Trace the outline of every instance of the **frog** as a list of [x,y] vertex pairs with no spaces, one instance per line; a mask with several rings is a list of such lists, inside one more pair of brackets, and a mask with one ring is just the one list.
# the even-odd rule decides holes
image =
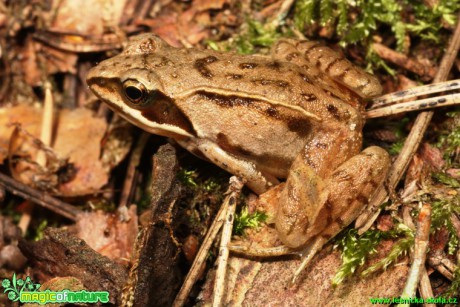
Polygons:
[[377,78],[363,70],[332,49],[314,41],[291,39],[282,39],[275,43],[269,55],[244,55],[205,49],[172,47],[156,35],[148,33],[132,37],[124,50],[119,54],[98,64],[90,70],[87,76],[87,83],[92,92],[115,112],[133,124],[148,132],[169,138],[193,154],[218,166],[245,181],[247,186],[258,195],[277,189],[277,207],[274,222],[276,231],[283,245],[272,250],[247,252],[254,255],[275,255],[293,252],[301,256],[302,260],[295,277],[301,272],[321,247],[351,223],[372,198],[378,187],[383,184],[390,165],[389,154],[383,149],[374,145],[362,150],[362,132],[365,121],[364,111],[367,99],[381,94],[382,88]]

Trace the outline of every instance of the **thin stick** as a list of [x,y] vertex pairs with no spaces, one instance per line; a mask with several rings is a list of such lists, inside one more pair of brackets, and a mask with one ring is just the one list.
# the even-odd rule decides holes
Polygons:
[[[388,175],[386,187],[380,186],[365,212],[359,216],[356,221],[355,226],[360,234],[364,233],[373,223],[380,213],[377,208],[388,199],[388,191],[393,191],[404,173],[418,148],[420,143],[433,115],[432,111],[428,112],[423,112],[418,115],[416,119],[413,127],[406,140],[402,149],[395,162],[391,167]],[[442,60],[439,68],[433,82],[438,82],[445,81],[454,62],[460,46],[460,22],[457,22],[456,30],[445,54]],[[457,19],[460,20],[460,13]]]
[[[429,277],[426,269],[424,265],[423,267],[420,268],[420,283],[418,288],[421,296],[424,300],[426,302],[429,298],[435,298]],[[425,302],[424,306],[425,307],[436,307],[436,304],[430,303],[432,304],[426,303]]]
[[439,272],[445,277],[451,281],[454,279],[454,273],[457,268],[457,267],[454,262],[447,257],[443,250],[434,250],[429,253],[428,258],[428,264]]
[[426,80],[430,80],[435,76],[436,72],[434,68],[430,68],[416,60],[412,59],[401,53],[395,51],[389,48],[382,44],[378,43],[372,44],[372,48],[381,58],[393,63],[405,69],[413,72],[420,76]]
[[122,191],[120,199],[119,208],[126,207],[128,206],[128,202],[132,193],[134,182],[135,177],[136,169],[139,164],[143,151],[150,135],[150,134],[146,132],[142,132],[139,138],[135,148],[132,153],[130,159],[128,167],[126,174]]
[[[434,296],[433,292],[427,271],[426,270],[425,266],[420,267],[420,278],[419,291],[422,297],[425,301],[429,298],[433,298]],[[415,231],[416,229],[411,216],[410,213],[411,209],[409,206],[405,206],[402,208],[403,212],[403,218],[404,224],[405,224],[411,229]],[[425,306],[435,307],[435,304],[425,304]]]
[[293,0],[284,0],[282,3],[277,15],[274,21],[273,22],[276,26],[280,25],[287,15],[288,13],[295,1]]
[[15,180],[4,174],[0,173],[0,185],[5,186],[3,187],[12,193],[12,194],[17,195],[23,198],[31,201],[60,215],[65,217],[73,221],[77,221],[82,213],[82,211],[71,205],[67,203],[61,201],[55,198],[44,192],[38,191],[26,185]]
[[418,100],[410,101],[387,106],[374,109],[370,110],[367,110],[365,114],[366,118],[372,118],[383,117],[402,113],[440,107],[443,107],[460,104],[460,93],[454,93],[448,95],[440,96]]
[[230,178],[229,196],[228,194],[226,201],[228,201],[227,210],[225,221],[223,228],[219,251],[218,265],[215,279],[213,295],[213,307],[217,307],[222,306],[223,295],[225,288],[225,281],[229,252],[228,245],[231,239],[235,211],[238,198],[244,185],[244,184],[238,177],[234,176]]
[[[54,101],[51,90],[51,84],[46,81],[44,86],[45,90],[44,104],[42,116],[41,131],[40,139],[42,143],[46,146],[50,146],[52,138],[53,125],[53,121]],[[34,203],[27,203],[26,209],[22,215],[20,220],[18,226],[22,231],[25,234],[32,218],[33,211],[34,207]],[[47,160],[45,151],[39,150],[36,157],[36,163],[42,167],[46,167]]]
[[418,86],[413,88],[387,94],[373,99],[371,107],[367,109],[370,110],[377,109],[389,105],[393,104],[398,101],[419,96],[438,93],[448,91],[452,91],[456,89],[460,89],[460,79],[459,79],[442,82],[429,84],[428,85]]
[[212,244],[224,222],[227,210],[229,203],[227,197],[224,201],[208,231],[192,265],[179,292],[176,297],[175,301],[173,303],[172,307],[179,307],[184,305],[188,296],[189,296],[191,289],[198,279],[200,274],[201,269],[205,262]]
[[[401,299],[409,299],[415,297],[415,292],[419,283],[420,279],[421,268],[423,268],[425,264],[428,247],[429,239],[429,234],[431,223],[431,207],[428,203],[423,205],[419,215],[418,221],[418,225],[416,233],[414,250],[413,261],[410,269],[408,278],[404,289],[401,295]],[[409,307],[410,304],[403,303],[397,306],[405,306]]]

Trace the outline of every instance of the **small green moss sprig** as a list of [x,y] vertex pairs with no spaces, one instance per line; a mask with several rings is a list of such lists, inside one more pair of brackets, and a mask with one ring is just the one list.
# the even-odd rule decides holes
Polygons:
[[336,286],[342,283],[345,279],[353,274],[358,267],[362,266],[370,255],[375,254],[377,245],[381,242],[383,232],[376,230],[368,230],[360,237],[356,229],[350,229],[343,233],[336,241],[334,248],[340,248],[342,251],[341,258],[342,256],[342,263],[332,281],[332,285]]
[[[408,34],[412,34],[431,43],[442,44],[440,30],[445,24],[454,25],[456,20],[456,13],[460,5],[460,0],[439,0],[431,9],[424,2],[412,0],[379,0],[373,1],[357,0],[353,1],[345,0],[332,1],[328,0],[297,0],[294,11],[294,23],[297,29],[302,32],[309,26],[316,24],[330,27],[340,40],[340,45],[344,47],[349,44],[360,43],[367,47],[366,59],[368,67],[375,68],[382,67],[389,73],[393,75],[394,71],[381,60],[378,55],[373,52],[371,47],[372,35],[377,32],[380,26],[389,27],[395,39],[395,43],[397,51],[403,51],[406,46],[405,38]],[[408,20],[406,11],[410,13],[413,18]]]
[[448,289],[443,295],[445,297],[458,297],[460,292],[460,266],[457,266],[457,268],[454,272],[453,277],[451,284]]
[[448,247],[448,253],[452,255],[458,249],[459,239],[455,228],[452,222],[451,217],[452,214],[460,214],[460,199],[456,197],[449,199],[441,199],[431,202],[432,212],[431,216],[432,220],[431,225],[431,232],[437,231],[443,227],[447,228],[449,234]]
[[457,126],[450,132],[446,134],[442,134],[439,139],[437,143],[437,147],[442,148],[444,153],[444,159],[450,167],[459,164],[460,164],[459,158],[460,156],[460,126]]
[[391,155],[398,155],[401,151],[404,145],[405,139],[393,143],[388,150]]
[[196,181],[198,177],[198,173],[197,170],[193,170],[181,168],[177,174],[177,176],[178,180],[188,187],[192,187],[193,188],[198,186],[197,182]]
[[247,206],[243,206],[240,212],[235,215],[234,225],[233,230],[233,234],[239,236],[244,235],[246,228],[258,228],[266,221],[268,216],[263,212],[257,211],[251,214],[250,214]]
[[303,31],[305,27],[313,24],[317,22],[322,26],[326,26],[336,24],[336,34],[340,37],[342,46],[353,43],[367,41],[372,33],[377,29],[379,23],[389,25],[396,38],[398,49],[402,49],[404,42],[404,37],[406,33],[405,26],[401,16],[403,8],[400,1],[392,0],[385,0],[369,1],[359,0],[355,1],[341,0],[337,1],[325,0],[300,0],[296,2],[294,20],[296,26],[298,30]]
[[420,37],[424,40],[431,41],[438,44],[440,40],[439,32],[443,26],[443,22],[449,25],[454,25],[456,21],[456,13],[460,6],[460,1],[456,0],[439,0],[431,7],[427,6],[425,3],[417,1],[405,1],[412,7],[415,18],[412,24],[406,24],[406,29]]
[[235,50],[240,54],[252,54],[259,51],[258,48],[267,48],[269,47],[280,38],[289,34],[283,34],[279,31],[282,30],[274,24],[276,23],[264,23],[254,20],[247,19],[245,23],[241,27],[241,32],[230,40],[221,42],[207,41],[207,44],[211,49],[219,51],[226,51]]
[[384,258],[361,273],[360,275],[364,277],[380,269],[386,269],[389,265],[393,263],[401,256],[407,254],[414,243],[414,233],[410,228],[400,222],[393,230],[385,232],[377,230],[369,230],[359,237],[356,229],[350,229],[338,238],[334,247],[342,249],[342,264],[332,281],[332,285],[336,286],[342,283],[345,279],[349,277],[360,267],[365,263],[368,258],[376,253],[376,249],[382,240],[400,238],[393,246],[389,254]]
[[396,262],[399,258],[408,254],[410,250],[413,246],[415,241],[415,232],[404,224],[400,223],[395,227],[395,229],[387,233],[388,238],[393,237],[400,237],[402,234],[404,237],[398,240],[392,247],[391,251],[385,257],[362,272],[360,276],[366,277],[375,272],[379,270],[383,270],[387,269],[390,265]]
[[460,188],[460,182],[456,179],[452,177],[445,173],[441,172],[437,172],[432,174],[432,177],[438,181],[439,182],[452,188]]

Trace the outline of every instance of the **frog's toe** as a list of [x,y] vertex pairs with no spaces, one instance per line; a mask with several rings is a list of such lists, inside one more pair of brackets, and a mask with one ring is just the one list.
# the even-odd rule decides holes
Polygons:
[[291,281],[291,286],[292,286],[297,283],[298,278],[300,275],[304,270],[311,262],[314,257],[322,248],[327,242],[328,240],[321,236],[317,236],[301,253],[301,263],[295,272]]
[[246,256],[257,257],[274,257],[288,255],[299,255],[299,252],[291,249],[288,247],[283,245],[274,247],[263,248],[254,246],[251,244],[241,244],[241,242],[236,243],[231,243],[228,248],[231,252],[242,255]]

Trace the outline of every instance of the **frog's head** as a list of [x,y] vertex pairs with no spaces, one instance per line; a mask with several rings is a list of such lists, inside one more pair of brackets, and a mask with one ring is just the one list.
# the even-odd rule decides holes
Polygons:
[[92,91],[114,111],[135,125],[151,133],[175,138],[182,137],[191,137],[193,133],[193,128],[184,114],[178,109],[173,100],[165,91],[161,79],[147,64],[153,58],[148,56],[162,48],[169,47],[159,38],[151,34],[144,34],[133,38],[126,49],[119,55],[101,62],[90,70],[87,76],[87,83]]

